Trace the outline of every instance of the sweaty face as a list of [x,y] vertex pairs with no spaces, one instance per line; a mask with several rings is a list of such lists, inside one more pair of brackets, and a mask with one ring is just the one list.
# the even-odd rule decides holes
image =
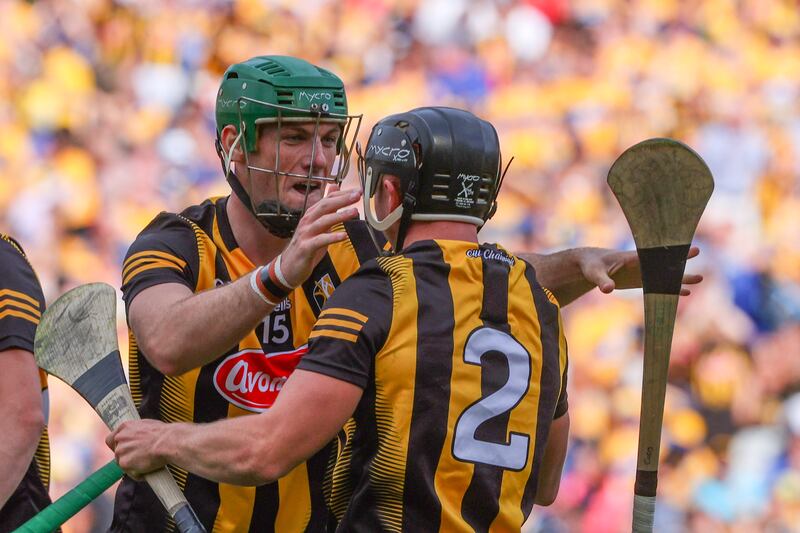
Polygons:
[[336,150],[341,130],[340,125],[335,123],[295,122],[284,121],[279,127],[275,124],[264,124],[259,126],[259,135],[256,151],[248,154],[248,175],[245,185],[249,190],[254,205],[258,206],[265,202],[278,202],[293,211],[306,209],[320,200],[324,191],[324,179],[330,178],[333,166],[337,155]]

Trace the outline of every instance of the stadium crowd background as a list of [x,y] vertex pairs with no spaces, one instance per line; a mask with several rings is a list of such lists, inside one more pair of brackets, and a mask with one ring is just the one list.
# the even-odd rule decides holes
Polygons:
[[[160,210],[175,210],[227,189],[213,147],[213,103],[220,74],[227,64],[261,53],[298,55],[336,71],[346,82],[351,110],[365,114],[364,133],[381,116],[420,105],[445,104],[468,107],[497,125],[506,157],[515,156],[498,212],[482,236],[518,250],[546,251],[581,245],[632,248],[629,229],[604,180],[610,164],[626,147],[649,137],[666,136],[684,140],[705,158],[715,175],[716,190],[696,236],[703,253],[688,268],[707,277],[680,306],[672,357],[659,488],[658,531],[800,531],[800,36],[800,9],[795,1],[761,0],[682,2],[675,0],[216,0],[4,0],[0,8],[0,226],[23,242],[50,301],[77,284],[101,280],[119,287],[122,256],[138,231]],[[571,446],[558,501],[549,509],[536,508],[526,531],[629,531],[641,380],[641,292],[627,291],[608,296],[596,291],[565,311],[570,351]],[[112,457],[103,444],[104,427],[76,395],[51,377],[52,496],[59,496]],[[64,532],[103,531],[109,520],[110,493],[66,525]],[[120,306],[119,335],[125,352],[125,324]]]

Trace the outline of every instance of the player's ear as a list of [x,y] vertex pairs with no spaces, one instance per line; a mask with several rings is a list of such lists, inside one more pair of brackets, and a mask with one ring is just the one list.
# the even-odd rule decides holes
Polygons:
[[[233,125],[229,124],[224,127],[220,133],[220,139],[223,149],[226,154],[232,153],[230,159],[237,162],[244,162],[244,157],[242,147],[244,143],[243,139],[239,138],[238,129]],[[233,145],[233,152],[231,153],[231,148]]]
[[381,184],[381,188],[389,203],[389,211],[392,211],[402,204],[402,196],[400,180],[397,176],[386,174],[382,177]]

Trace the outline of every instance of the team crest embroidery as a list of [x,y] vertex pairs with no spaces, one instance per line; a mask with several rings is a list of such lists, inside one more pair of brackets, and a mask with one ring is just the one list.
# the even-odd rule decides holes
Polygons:
[[329,297],[333,294],[335,287],[330,275],[326,273],[318,280],[315,283],[313,294],[315,302],[319,310],[321,310]]

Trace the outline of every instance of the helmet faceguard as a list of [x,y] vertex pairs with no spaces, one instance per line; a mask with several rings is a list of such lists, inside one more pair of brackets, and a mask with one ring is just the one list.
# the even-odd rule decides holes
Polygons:
[[[364,154],[359,153],[359,172],[364,188],[364,210],[367,221],[373,230],[384,231],[399,221],[396,250],[401,250],[410,221],[447,221],[471,223],[480,228],[496,211],[496,199],[505,171],[501,175],[501,156],[498,136],[492,125],[469,112],[448,107],[425,107],[384,118],[374,126]],[[384,174],[396,175],[400,180],[400,191],[403,197],[402,204],[382,220],[378,220],[374,207],[374,195]]]
[[[217,124],[217,149],[224,171],[233,191],[263,225],[276,236],[287,238],[291,236],[307,206],[310,192],[329,183],[339,184],[348,173],[350,159],[361,122],[361,115],[348,115],[343,83],[338,77],[301,59],[282,56],[261,56],[231,66],[225,74],[217,96],[216,114]],[[312,128],[310,155],[312,163],[306,173],[281,169],[281,130],[294,122]],[[331,124],[337,125],[336,156],[328,171],[320,174],[313,165],[321,139],[321,130]],[[251,155],[258,150],[259,135],[264,126],[275,127],[275,158],[271,165],[258,166],[251,162]],[[282,201],[279,177],[298,180],[305,186],[305,199],[300,209],[292,209]],[[247,175],[243,182],[233,171],[231,161],[234,149],[241,146]],[[233,125],[238,133],[227,152],[221,144],[221,132],[226,125]],[[274,176],[275,191],[257,186],[257,182],[265,173]]]

